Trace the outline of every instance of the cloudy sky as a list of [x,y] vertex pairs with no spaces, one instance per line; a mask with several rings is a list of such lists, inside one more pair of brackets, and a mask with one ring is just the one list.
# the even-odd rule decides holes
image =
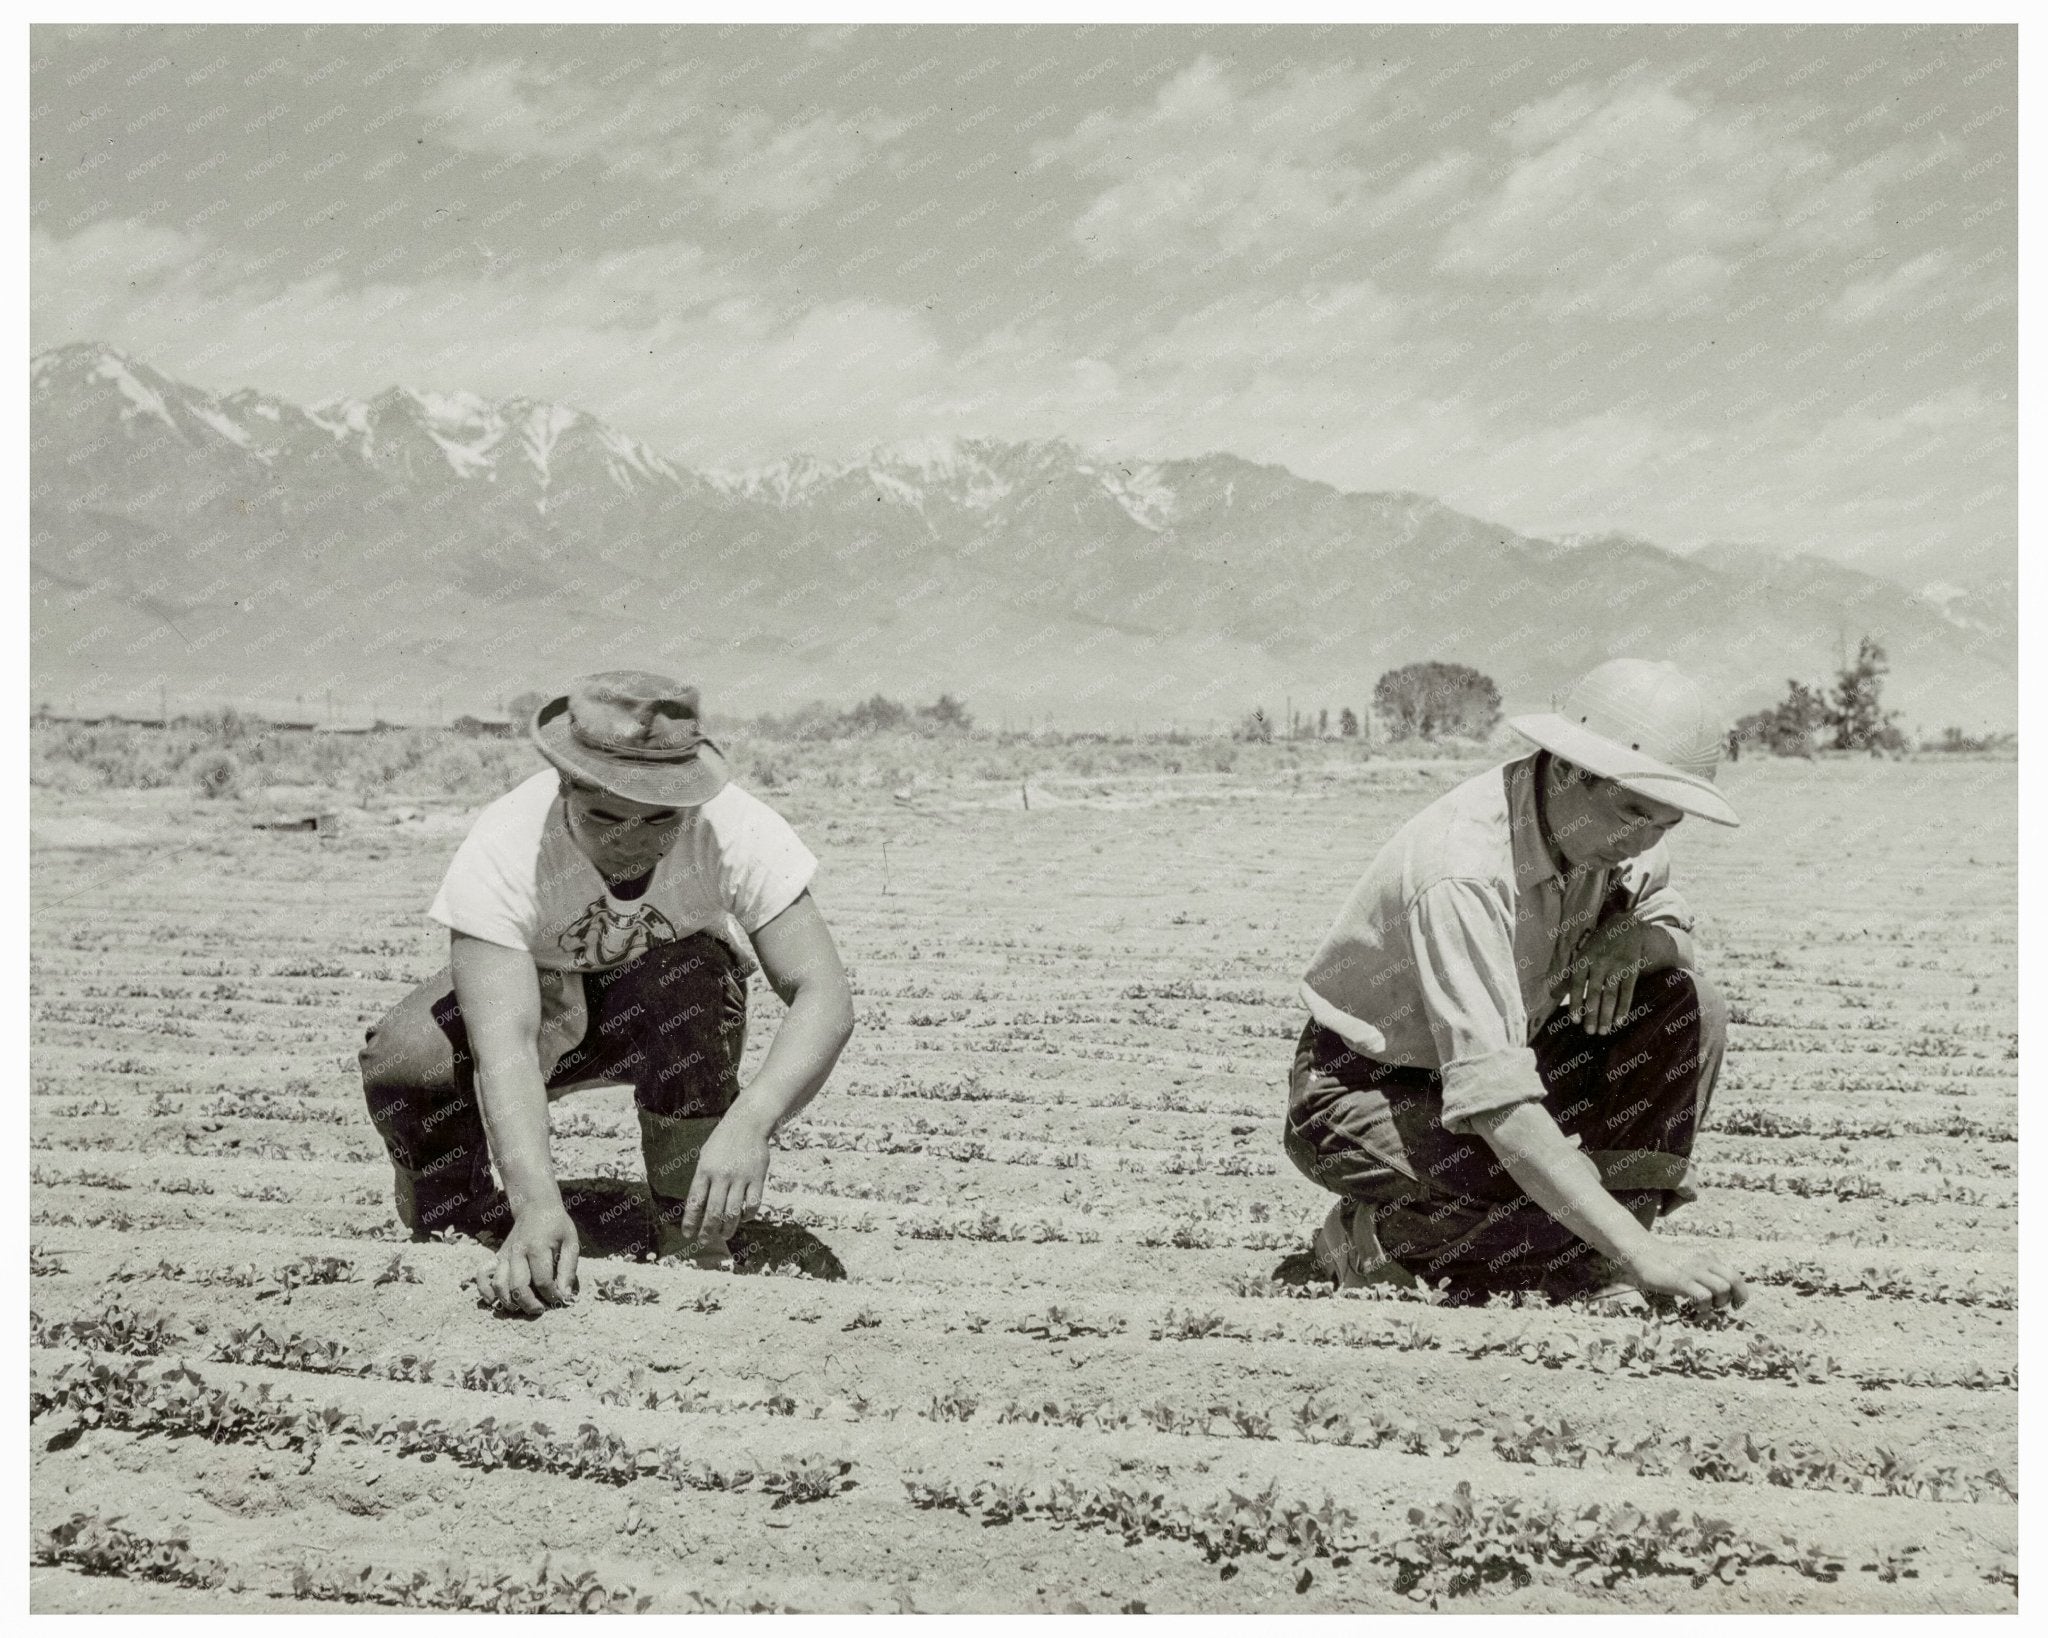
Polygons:
[[1680,549],[1725,539],[1820,552],[1907,580],[1977,584],[2011,574],[2015,547],[2015,35],[2010,28],[1289,27],[1285,28],[145,28],[33,31],[32,346],[100,339],[217,391],[254,384],[306,402],[405,384],[575,403],[697,466],[750,465],[803,449],[833,456],[932,432],[1059,438],[1145,457],[1227,450],[1352,489],[1415,489],[1532,533],[1628,530]]

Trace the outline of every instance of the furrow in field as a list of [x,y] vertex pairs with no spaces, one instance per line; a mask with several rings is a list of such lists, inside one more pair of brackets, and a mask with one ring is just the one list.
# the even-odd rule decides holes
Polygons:
[[[1738,1326],[1684,1325],[1584,1309],[1449,1309],[1403,1294],[1290,1291],[1267,1278],[1328,1207],[1279,1151],[1298,967],[1380,836],[1468,769],[1370,766],[1355,780],[1306,773],[1260,798],[1261,847],[1243,848],[1249,786],[1196,802],[1172,782],[1064,781],[1070,805],[1019,811],[1012,790],[921,790],[938,818],[799,787],[784,806],[827,861],[819,892],[847,954],[863,1025],[826,1093],[775,1160],[770,1202],[843,1260],[849,1279],[741,1278],[590,1254],[578,1305],[535,1322],[490,1316],[461,1284],[490,1254],[477,1244],[406,1244],[352,1067],[363,1026],[445,959],[445,936],[423,918],[453,840],[361,829],[309,846],[255,833],[217,804],[178,810],[204,867],[40,849],[32,861],[32,1309],[46,1341],[181,1350],[209,1380],[263,1380],[294,1401],[460,1423],[579,1425],[747,1463],[853,1460],[854,1490],[786,1509],[765,1495],[472,1468],[329,1440],[303,1476],[298,1452],[99,1430],[34,1457],[33,1522],[55,1523],[77,1506],[175,1531],[273,1590],[306,1540],[355,1564],[512,1563],[504,1543],[547,1536],[567,1563],[656,1594],[656,1608],[777,1600],[808,1608],[1405,1609],[1382,1567],[1298,1567],[1248,1556],[1228,1580],[1185,1539],[1122,1538],[1045,1515],[1052,1480],[1203,1505],[1266,1483],[1388,1520],[1469,1480],[1476,1499],[1635,1501],[1729,1518],[1745,1533],[1841,1532],[1840,1546],[1926,1548],[1899,1582],[1851,1566],[1833,1585],[1763,1567],[1728,1589],[1665,1577],[1586,1587],[1554,1568],[1447,1606],[1507,1610],[2012,1608],[2016,1508],[1990,1476],[2016,1473],[2016,859],[2009,768],[1926,766],[1894,790],[1888,765],[1742,763],[1743,833],[1689,832],[1676,847],[1709,969],[1738,1017],[1701,1161],[1704,1196],[1659,1229],[1675,1246],[1713,1248],[1754,1277]],[[555,1105],[557,1170],[624,1199],[639,1181],[638,1122],[618,1089]],[[205,1595],[55,1573],[37,1600],[137,1609]],[[910,1506],[903,1477],[956,1485],[969,1514]],[[758,1064],[781,1011],[757,984],[749,1063]],[[1032,1478],[1041,1499],[1000,1530],[997,1490]],[[1132,870],[1134,822],[1171,879]]]
[[[1106,1379],[1110,1388],[1208,1360],[1224,1375],[1287,1358],[1301,1371],[1351,1370],[1344,1362],[1426,1356],[1429,1378],[1497,1372],[1512,1378],[1656,1380],[1672,1392],[1691,1379],[1752,1395],[1781,1389],[1799,1398],[1827,1397],[1829,1383],[1871,1396],[1865,1416],[1915,1414],[1922,1400],[1964,1401],[1997,1416],[2011,1389],[1952,1366],[1963,1357],[1994,1368],[2016,1354],[2010,1314],[1982,1309],[1932,1315],[1927,1304],[1892,1303],[1896,1327],[1847,1347],[1826,1323],[1843,1303],[1761,1293],[1740,1326],[1704,1332],[1692,1326],[1647,1324],[1639,1315],[1451,1310],[1415,1303],[1273,1302],[1221,1293],[1163,1305],[1144,1291],[1060,1293],[936,1287],[904,1280],[874,1286],[681,1277],[692,1272],[587,1260],[581,1319],[553,1315],[539,1328],[494,1323],[449,1275],[488,1260],[472,1248],[422,1247],[358,1256],[338,1283],[320,1283],[342,1269],[301,1266],[296,1285],[278,1283],[284,1261],[226,1266],[175,1259],[171,1279],[150,1276],[157,1263],[135,1254],[120,1266],[144,1277],[111,1281],[115,1308],[222,1324],[317,1325],[319,1314],[370,1305],[383,1341],[416,1335],[422,1351],[443,1355],[463,1337],[573,1338],[594,1324],[715,1339],[737,1328],[761,1327],[784,1338],[768,1355],[791,1361],[817,1351],[817,1339],[860,1332],[862,1347],[915,1348],[942,1331],[950,1339],[938,1353],[943,1371],[970,1370],[983,1354],[993,1381],[1037,1332],[1104,1337],[1076,1348],[1127,1357]],[[67,1272],[38,1282],[36,1306],[46,1324],[90,1318],[95,1312],[68,1247],[44,1250]],[[621,1282],[625,1295],[652,1294],[653,1304],[625,1319],[606,1313],[605,1282]],[[425,1286],[386,1279],[394,1260],[430,1278]],[[915,1361],[892,1362],[897,1381]]]
[[[1222,1249],[1279,1254],[1301,1247],[1323,1207],[1306,1183],[1293,1187],[1280,1206],[1269,1205],[1260,1179],[1246,1179],[1240,1206],[1227,1185],[1197,1192],[1154,1183],[1144,1174],[1128,1173],[1110,1194],[1074,1181],[1053,1198],[1032,1184],[1026,1168],[1011,1168],[1009,1179],[981,1167],[975,1208],[912,1200],[865,1177],[852,1183],[814,1174],[813,1187],[791,1186],[805,1169],[788,1167],[775,1201],[780,1211],[821,1229],[854,1226],[893,1232],[909,1240],[1108,1243],[1127,1248]],[[1945,1193],[1925,1188],[1913,1199],[1868,1198],[1856,1227],[1839,1227],[1842,1201],[1833,1196],[1714,1190],[1670,1220],[1667,1231],[1684,1238],[1737,1236],[1789,1245],[1848,1245],[1862,1250],[1881,1242],[1934,1247],[1973,1245],[2007,1255],[2016,1242],[2009,1209],[1965,1203],[1975,1189],[1965,1185]],[[387,1231],[357,1206],[331,1201],[303,1206],[209,1199],[205,1204],[127,1201],[119,1189],[77,1189],[38,1204],[36,1221],[56,1223],[117,1213],[151,1229],[185,1223],[251,1230],[296,1210],[313,1211],[332,1233],[381,1235]],[[354,1194],[363,1206],[383,1182],[382,1155],[373,1138],[343,1137],[330,1128],[272,1127],[219,1150],[281,1161],[359,1161],[365,1174]],[[630,1182],[638,1168],[637,1156],[621,1155],[606,1163],[620,1183]],[[192,1143],[189,1151],[200,1155],[216,1145]]]
[[[51,1320],[66,1294],[39,1284],[37,1338],[62,1350],[128,1335],[123,1357],[153,1348],[221,1367],[271,1367],[312,1384],[330,1376],[460,1387],[489,1413],[543,1419],[603,1404],[658,1410],[685,1423],[698,1417],[882,1423],[904,1420],[1073,1428],[1104,1439],[1147,1428],[1195,1446],[1215,1439],[1312,1444],[1654,1478],[1677,1476],[1722,1488],[1725,1502],[1740,1504],[1743,1485],[1793,1488],[1977,1506],[2009,1504],[2018,1467],[1993,1415],[1938,1389],[1927,1413],[1866,1398],[1853,1416],[1803,1407],[1794,1396],[1758,1401],[1739,1436],[1721,1428],[1726,1398],[1709,1382],[1672,1382],[1666,1412],[1652,1421],[1609,1411],[1578,1382],[1543,1383],[1509,1370],[1481,1404],[1461,1403],[1459,1372],[1444,1373],[1419,1395],[1389,1366],[1370,1361],[1313,1374],[1290,1372],[1286,1360],[1245,1373],[1221,1349],[1174,1360],[1172,1372],[1147,1371],[1084,1317],[978,1316],[966,1330],[957,1312],[900,1306],[885,1323],[873,1309],[799,1316],[795,1322],[860,1333],[857,1345],[887,1380],[886,1392],[853,1388],[831,1371],[789,1372],[753,1360],[714,1374],[696,1362],[726,1348],[741,1326],[794,1356],[804,1351],[788,1315],[754,1313],[713,1321],[723,1304],[672,1318],[641,1307],[619,1328],[641,1336],[644,1365],[536,1348],[524,1337],[469,1349],[445,1347],[462,1316],[437,1329],[422,1325],[424,1304],[388,1303],[377,1349],[353,1342],[353,1311],[305,1290],[295,1312],[277,1308],[250,1322],[225,1291],[183,1291],[182,1323],[145,1334],[131,1309]],[[964,1333],[942,1363],[905,1344],[939,1327]],[[667,1333],[680,1323],[688,1340],[680,1349]]]
[[[1618,1487],[1612,1476],[1565,1469],[1504,1473],[1502,1464],[1323,1445],[1290,1446],[1284,1453],[1259,1441],[1201,1440],[1204,1475],[1186,1472],[1188,1442],[1143,1430],[1123,1430],[1115,1441],[1064,1428],[1038,1428],[1029,1464],[1017,1461],[1013,1428],[897,1421],[859,1427],[858,1457],[840,1425],[736,1414],[716,1420],[692,1419],[686,1459],[714,1474],[714,1488],[689,1490],[701,1528],[715,1513],[755,1515],[773,1510],[758,1492],[724,1488],[736,1474],[849,1460],[854,1489],[811,1505],[822,1510],[860,1499],[865,1510],[908,1505],[900,1485],[907,1476],[970,1484],[994,1474],[1012,1483],[1055,1474],[1082,1488],[1115,1483],[1133,1467],[1175,1493],[1207,1499],[1234,1489],[1251,1495],[1270,1483],[1283,1495],[1309,1501],[1326,1493],[1367,1521],[1398,1527],[1407,1506],[1463,1479],[1482,1497],[1504,1493],[1553,1500],[1567,1507],[1613,1503]],[[1913,1548],[1929,1560],[1922,1578],[1963,1581],[2011,1545],[2003,1509],[1939,1506],[1897,1499],[1802,1491],[1798,1533],[1853,1556],[1881,1557]],[[313,1385],[255,1367],[210,1368],[202,1374],[209,1383],[268,1383],[291,1404],[356,1416],[373,1429],[434,1417],[451,1427],[475,1427],[473,1396],[432,1386],[406,1385],[399,1410],[394,1385],[328,1377]],[[569,1497],[604,1490],[659,1493],[660,1480],[616,1486],[551,1474],[525,1476],[524,1494],[564,1524],[550,1535],[562,1551],[586,1550],[601,1545],[563,1517],[581,1511]],[[675,1419],[653,1412],[594,1405],[570,1413],[632,1450],[675,1448]],[[1656,1489],[1681,1505],[1708,1507],[1726,1488],[1665,1477]],[[855,1518],[846,1518],[841,1531],[858,1534]]]

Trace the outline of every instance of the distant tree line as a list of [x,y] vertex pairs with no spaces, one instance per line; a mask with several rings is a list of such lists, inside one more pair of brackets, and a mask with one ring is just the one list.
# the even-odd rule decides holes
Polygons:
[[1936,739],[1921,742],[1920,750],[1959,753],[2014,750],[2017,743],[2017,734],[1995,732],[1978,735],[1973,735],[1954,725],[1944,729]]
[[[763,714],[745,723],[745,731],[762,737],[807,740],[830,740],[884,733],[907,732],[930,734],[971,732],[975,722],[965,703],[947,692],[928,705],[912,706],[877,693],[850,708],[842,709],[814,700],[784,715]],[[510,703],[513,720],[523,730],[524,723],[545,700],[538,693],[518,696]]]
[[800,740],[830,740],[887,733],[911,732],[929,735],[964,734],[973,731],[974,719],[964,702],[945,692],[929,705],[910,706],[878,693],[844,711],[817,700],[785,715],[763,715],[753,720],[752,732],[769,737]]
[[[1493,679],[1467,665],[1433,660],[1409,664],[1383,673],[1375,685],[1369,717],[1346,705],[1337,712],[1338,738],[1356,739],[1376,722],[1379,734],[1387,740],[1432,742],[1449,738],[1486,740],[1502,720],[1501,696]],[[1330,738],[1330,711],[1321,707],[1312,715],[1290,712],[1290,719],[1278,732],[1262,707],[1255,707],[1240,723],[1236,738],[1263,743],[1283,733],[1286,738]]]
[[[1839,667],[1831,683],[1816,685],[1788,678],[1786,696],[1774,705],[1742,717],[1727,736],[1730,755],[1757,748],[1781,755],[1811,757],[1819,748],[1900,755],[1913,748],[1896,711],[1884,708],[1881,693],[1890,666],[1882,643],[1865,634],[1853,661]],[[1487,740],[1502,719],[1501,695],[1493,679],[1467,665],[1433,660],[1409,664],[1383,673],[1375,686],[1369,715],[1344,705],[1336,715],[1336,738],[1351,739],[1376,731],[1387,741]],[[1234,736],[1247,742],[1331,737],[1331,713],[1325,707],[1310,714],[1289,709],[1286,722],[1277,723],[1258,705],[1241,720]],[[1919,748],[1926,751],[1977,752],[2011,748],[2016,737],[2008,734],[1972,735],[1952,726]]]
[[[1468,665],[1429,659],[1386,671],[1377,679],[1367,711],[1347,705],[1296,711],[1290,701],[1281,722],[1256,705],[1234,726],[1233,738],[1260,743],[1283,739],[1375,739],[1389,743],[1490,739],[1502,719],[1501,693],[1492,678]],[[1912,748],[1895,711],[1882,707],[1882,688],[1889,666],[1883,645],[1866,634],[1853,662],[1840,667],[1829,686],[1788,679],[1785,698],[1741,718],[1727,736],[1730,755],[1760,748],[1778,755],[1811,756],[1818,748],[1900,754]],[[818,741],[906,733],[930,737],[973,734],[977,725],[965,702],[947,692],[925,705],[909,705],[878,692],[846,709],[815,700],[783,715],[764,714],[734,727],[765,738]],[[201,740],[226,751],[267,732],[264,717],[229,706],[176,720],[201,731]],[[523,737],[524,725],[547,697],[532,691],[507,701],[507,720],[460,717],[453,726],[471,737]],[[1919,747],[1922,751],[1977,752],[2009,749],[2016,741],[2012,734],[1973,735],[1951,726]],[[211,795],[234,782],[223,765],[193,771]],[[48,705],[38,707],[38,717],[50,717]]]

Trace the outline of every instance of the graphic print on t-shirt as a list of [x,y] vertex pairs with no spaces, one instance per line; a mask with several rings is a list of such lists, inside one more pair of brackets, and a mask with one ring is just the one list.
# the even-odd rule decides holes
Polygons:
[[561,934],[558,942],[579,968],[610,968],[638,958],[656,944],[675,941],[678,936],[669,920],[650,903],[637,903],[625,909],[616,909],[602,897],[592,901],[582,914]]
[[[656,946],[707,931],[721,937],[752,971],[751,935],[803,895],[818,863],[782,816],[736,785],[729,785],[679,824],[674,844],[644,880],[609,882],[572,839],[564,822],[558,775],[544,769],[488,806],[478,818],[450,865],[429,914],[454,932],[530,954],[538,969],[585,972],[623,965]],[[544,1015],[561,1009],[543,996]]]

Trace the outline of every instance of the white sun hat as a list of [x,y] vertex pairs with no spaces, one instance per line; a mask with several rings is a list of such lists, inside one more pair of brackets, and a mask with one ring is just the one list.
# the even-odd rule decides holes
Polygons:
[[1645,796],[1721,825],[1738,826],[1741,819],[1713,784],[1725,733],[1709,712],[1700,688],[1671,663],[1621,657],[1601,664],[1576,682],[1553,712],[1515,717],[1508,724],[1514,731],[1569,762]]

